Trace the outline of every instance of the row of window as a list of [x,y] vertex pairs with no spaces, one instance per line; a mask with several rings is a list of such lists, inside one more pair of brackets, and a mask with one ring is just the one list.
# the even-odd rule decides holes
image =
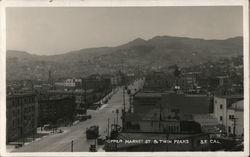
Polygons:
[[[22,123],[21,122],[20,118],[16,119],[18,120],[12,120],[12,126],[10,126],[14,129],[19,127],[19,125],[20,127]],[[35,126],[35,125],[34,121],[29,121],[31,122],[25,124],[28,124],[29,127]],[[31,120],[31,119],[30,118],[30,120]],[[27,128],[27,125],[26,126]]]
[[[234,118],[235,120],[234,115],[229,115],[229,119],[232,120],[234,120]],[[221,117],[220,115],[220,121],[224,120],[223,119],[222,115]]]
[[[35,106],[27,106],[29,107],[24,107],[23,112],[24,114],[28,113],[32,111],[35,111]],[[21,112],[21,109],[16,109],[18,110],[13,110],[12,113],[13,117],[19,116]]]
[[165,127],[164,130],[164,131],[171,132],[179,132],[179,126],[167,126],[169,127]]
[[35,97],[33,96],[31,97],[17,98],[15,100],[15,98],[11,101],[7,103],[11,103],[9,104],[14,107],[22,105],[22,104],[35,102]]

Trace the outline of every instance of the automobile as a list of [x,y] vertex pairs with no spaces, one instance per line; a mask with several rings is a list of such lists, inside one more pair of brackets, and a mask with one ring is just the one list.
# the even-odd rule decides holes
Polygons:
[[103,145],[105,140],[101,137],[100,137],[98,138],[97,139],[97,144],[99,145]]
[[84,121],[88,119],[85,115],[84,117],[79,118],[80,121]]
[[90,115],[79,115],[75,118],[80,121],[84,121],[88,119],[91,119],[93,117]]
[[19,143],[15,145],[15,148],[18,148],[23,146],[23,144]]
[[43,126],[44,130],[51,130],[52,128],[53,127],[49,124],[47,124]]
[[108,101],[108,99],[107,99],[102,102],[106,104]]
[[91,144],[89,148],[89,152],[97,152],[96,145],[92,144]]
[[129,88],[127,91],[127,94],[131,94],[131,90]]
[[96,104],[92,104],[94,105],[89,106],[89,109],[93,110],[97,110],[95,109],[99,108],[100,105]]

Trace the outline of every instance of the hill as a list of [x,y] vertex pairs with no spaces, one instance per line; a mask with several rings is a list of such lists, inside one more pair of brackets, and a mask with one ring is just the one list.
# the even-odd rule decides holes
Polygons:
[[46,56],[33,55],[26,52],[10,50],[7,51],[7,79],[11,80],[20,79],[46,79],[48,75],[48,71],[51,70],[54,77],[83,77],[92,73],[108,73],[116,71],[126,67],[132,69],[139,69],[143,70],[150,69],[159,69],[170,65],[177,64],[180,66],[187,66],[199,64],[210,60],[214,60],[223,57],[233,57],[243,55],[243,38],[241,37],[230,38],[225,40],[208,40],[183,37],[161,36],[157,36],[151,39],[145,40],[139,38],[122,45],[115,47],[105,47],[85,49],[64,53],[66,54]]

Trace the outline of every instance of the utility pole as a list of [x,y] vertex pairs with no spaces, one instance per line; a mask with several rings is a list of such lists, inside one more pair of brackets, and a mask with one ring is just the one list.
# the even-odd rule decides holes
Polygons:
[[125,123],[124,125],[125,121],[125,111],[126,113],[125,109],[126,111],[125,104],[126,106],[125,97],[125,77],[123,74],[123,105],[124,109],[123,107],[122,118],[122,128],[124,131]]
[[124,113],[125,111],[125,102],[126,104],[125,99],[125,85],[124,83],[123,92],[123,101]]
[[162,113],[162,107],[161,103],[159,103],[160,107],[159,105],[160,109],[160,111],[159,116],[160,114],[159,119],[159,133],[161,129]]
[[117,126],[118,124],[118,118],[119,110],[117,108],[116,110],[117,122]]
[[233,136],[235,141],[236,135],[236,120],[238,119],[233,117]]
[[107,135],[109,138],[109,117],[108,120],[108,126]]
[[168,151],[168,144],[169,134],[167,130],[165,130],[166,134],[166,141],[167,139],[166,146],[166,151]]
[[73,152],[73,139],[71,142],[71,152]]
[[87,105],[87,92],[86,81],[87,81],[85,77],[84,82],[84,92],[85,96],[84,94],[85,107],[85,108],[89,107]]

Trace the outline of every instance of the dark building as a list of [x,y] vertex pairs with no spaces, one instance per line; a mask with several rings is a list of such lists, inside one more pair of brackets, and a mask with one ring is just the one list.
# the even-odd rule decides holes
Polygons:
[[210,97],[206,95],[194,95],[182,94],[174,93],[171,93],[167,94],[163,94],[162,99],[163,103],[173,109],[179,110],[179,111],[184,113],[185,114],[203,114],[212,113],[213,111],[212,97]]
[[213,112],[212,107],[213,105],[210,97],[206,95],[190,95],[179,93],[173,92],[169,91],[171,92],[158,93],[152,92],[140,92],[135,95],[133,99],[133,103],[132,108],[133,106],[134,113],[138,113],[145,112],[149,111],[153,109],[161,104],[162,109],[163,108],[171,108],[172,110],[176,110],[185,114],[190,114],[188,115],[195,114],[207,113],[211,113]]
[[37,128],[38,104],[36,95],[32,93],[25,93],[21,94],[7,95],[7,105],[6,109],[7,119],[7,142],[15,141],[24,138],[28,136],[35,135],[37,132]]
[[148,74],[145,79],[145,83],[143,87],[143,91],[152,92],[161,92],[172,91],[178,89],[178,90],[187,91],[194,88],[193,86],[194,86],[196,80],[193,78],[185,76],[180,75],[178,77],[171,73],[157,72],[152,72]]
[[94,74],[96,75],[91,75],[87,77],[82,79],[82,89],[92,89],[97,92],[109,92],[107,91],[111,90],[112,86],[112,76],[110,75],[104,75]]
[[75,113],[76,106],[75,99],[72,97],[52,97],[48,98],[39,100],[39,107],[38,105],[39,113],[39,119],[38,117],[39,122],[39,126],[43,126],[45,124],[55,124],[59,122],[59,120],[62,121],[73,121],[73,120]]
[[167,75],[165,73],[161,72],[153,72],[149,73],[146,77],[145,82],[143,89],[143,90],[148,91],[153,91],[162,92],[170,89],[172,84],[170,81],[170,79],[167,79]]

